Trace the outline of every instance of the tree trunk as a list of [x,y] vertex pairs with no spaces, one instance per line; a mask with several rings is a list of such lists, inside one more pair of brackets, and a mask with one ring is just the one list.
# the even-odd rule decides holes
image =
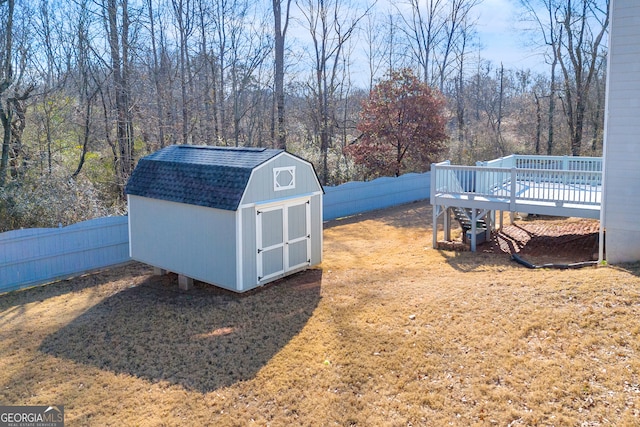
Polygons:
[[164,127],[164,120],[163,89],[160,80],[160,69],[159,65],[155,29],[155,17],[153,11],[153,0],[148,0],[148,8],[150,27],[151,44],[153,60],[153,80],[156,91],[155,95],[156,105],[156,112],[158,119],[158,144],[161,149],[165,144]]
[[[15,0],[8,0],[7,18],[5,29],[6,38],[4,41],[4,60],[1,65],[0,74],[0,95],[3,95],[9,88],[13,82],[14,77],[12,65],[13,21]],[[8,167],[11,138],[12,107],[7,99],[6,105],[0,96],[0,120],[3,130],[2,148],[0,158],[0,188],[5,185]]]
[[284,48],[285,38],[289,20],[289,12],[291,0],[286,0],[286,9],[284,17],[284,29],[282,25],[282,13],[281,8],[283,0],[273,0],[274,26],[275,40],[275,73],[274,77],[275,81],[276,117],[276,140],[275,142],[276,148],[286,149],[285,107],[284,86]]
[[503,156],[506,154],[502,142],[501,126],[503,117],[502,116],[503,111],[504,93],[504,68],[502,63],[501,63],[499,75],[500,75],[499,95],[498,104],[497,129],[496,127],[496,139],[497,153],[499,156]]
[[557,55],[558,54],[554,53],[554,57],[551,68],[550,93],[549,97],[548,114],[548,126],[547,149],[547,155],[553,155],[554,139],[554,134],[555,128],[554,123],[556,100],[556,77]]
[[93,96],[86,100],[83,132],[82,139],[82,150],[78,164],[78,165],[71,177],[74,179],[79,175],[83,167],[88,149],[89,137],[90,134],[91,120],[92,102]]
[[122,11],[122,22],[121,35],[119,39],[118,18],[118,0],[108,0],[108,28],[112,70],[115,89],[115,97],[117,121],[116,132],[117,137],[116,172],[117,181],[120,191],[124,191],[124,186],[133,169],[134,142],[132,121],[130,109],[129,94],[128,34],[129,30],[128,0],[120,0]]
[[542,122],[542,116],[540,98],[537,93],[536,94],[534,90],[533,96],[534,95],[536,110],[536,121],[535,144],[535,154],[540,155],[541,142]]
[[2,151],[0,161],[0,187],[4,186],[6,182],[7,171],[8,167],[9,154],[11,139],[11,131],[12,111],[10,105],[6,110],[0,102],[0,122],[2,123],[3,129]]
[[[565,89],[567,121],[570,129],[571,151],[572,155],[579,156],[581,152],[586,106],[591,84],[594,76],[601,42],[608,27],[609,17],[609,2],[606,0],[606,10],[601,11],[604,15],[602,21],[590,14],[595,10],[588,0],[581,0],[581,7],[576,17],[570,1],[564,10],[565,15],[562,24],[565,30],[566,41],[558,46],[565,46],[570,66],[565,63],[566,59],[558,54],[558,59],[563,72]],[[595,30],[590,26],[600,23],[600,27]]]

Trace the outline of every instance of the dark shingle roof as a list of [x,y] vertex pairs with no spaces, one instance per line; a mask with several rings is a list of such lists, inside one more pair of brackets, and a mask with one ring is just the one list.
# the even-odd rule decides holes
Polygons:
[[173,145],[140,159],[125,188],[127,194],[227,210],[236,210],[253,169],[268,160],[283,152],[283,150],[256,148],[239,148],[181,145]]

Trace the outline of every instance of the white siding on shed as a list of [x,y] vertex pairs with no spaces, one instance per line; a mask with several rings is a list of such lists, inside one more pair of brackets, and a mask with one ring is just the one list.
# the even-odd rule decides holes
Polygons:
[[[253,203],[262,203],[266,200],[274,200],[283,199],[316,193],[321,190],[319,182],[311,164],[299,158],[287,153],[283,153],[278,156],[268,161],[254,169],[248,185],[242,198],[241,205],[247,205]],[[290,167],[296,166],[295,186],[294,188],[278,191],[274,190],[274,176],[273,172],[274,168]]]
[[236,241],[235,212],[129,195],[129,218],[131,231],[130,248],[133,259],[199,280],[205,281],[232,290],[236,290]]
[[640,260],[640,191],[640,110],[640,0],[612,0],[610,5],[611,9],[609,59],[607,81],[607,94],[605,124],[604,165],[604,197],[601,216],[601,224],[606,230],[606,260],[611,263],[616,263]]

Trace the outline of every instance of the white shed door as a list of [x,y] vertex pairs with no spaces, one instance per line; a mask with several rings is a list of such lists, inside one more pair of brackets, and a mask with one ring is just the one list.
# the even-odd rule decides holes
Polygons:
[[258,255],[257,259],[258,269],[258,282],[263,281],[284,273],[310,264],[310,250],[311,246],[310,233],[310,210],[308,198],[277,205],[260,206],[256,207],[257,219],[257,241]]

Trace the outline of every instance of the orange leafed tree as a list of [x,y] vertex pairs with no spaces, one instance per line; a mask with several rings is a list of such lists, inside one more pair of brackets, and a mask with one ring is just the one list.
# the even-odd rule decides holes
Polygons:
[[445,99],[440,93],[419,80],[409,68],[390,73],[389,78],[377,84],[372,90],[368,99],[363,102],[358,126],[361,136],[346,148],[346,152],[353,158],[354,162],[365,167],[371,176],[398,176],[402,173],[427,170],[429,166],[445,148],[444,142],[447,138],[445,127]]

